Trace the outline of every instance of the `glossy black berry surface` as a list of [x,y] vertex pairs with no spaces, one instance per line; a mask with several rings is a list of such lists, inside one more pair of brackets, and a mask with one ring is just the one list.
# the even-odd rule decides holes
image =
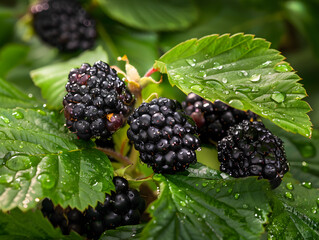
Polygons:
[[182,104],[183,108],[187,114],[195,121],[198,128],[198,132],[203,143],[208,143],[211,139],[211,141],[216,142],[222,139],[226,134],[228,129],[232,126],[239,123],[244,120],[257,120],[257,115],[249,111],[245,112],[240,110],[235,109],[229,106],[218,100],[213,103],[204,99],[201,97],[193,93],[190,93]]
[[135,99],[121,79],[117,75],[116,71],[106,63],[99,61],[92,66],[86,63],[79,68],[72,69],[69,74],[69,79],[66,85],[67,93],[63,100],[65,118],[67,127],[81,139],[89,139],[93,137],[106,139],[113,133],[122,127],[130,113],[133,111]]
[[275,188],[280,185],[281,182],[284,175],[289,169],[284,149],[282,140],[270,132],[261,122],[255,121],[252,122],[245,120],[241,123],[228,129],[228,136],[224,137],[218,144],[218,159],[221,163],[220,170],[229,174],[234,177],[258,176],[259,179],[268,179],[272,187]]
[[140,159],[145,163],[152,167],[155,172],[160,173],[172,173],[185,170],[189,165],[196,162],[196,155],[195,151],[199,146],[199,140],[196,134],[196,126],[193,120],[186,115],[177,101],[165,98],[157,98],[159,99],[154,99],[149,103],[142,103],[139,108],[135,110],[133,114],[129,117],[128,122],[130,126],[127,133],[129,139],[133,142],[135,147],[140,153]]

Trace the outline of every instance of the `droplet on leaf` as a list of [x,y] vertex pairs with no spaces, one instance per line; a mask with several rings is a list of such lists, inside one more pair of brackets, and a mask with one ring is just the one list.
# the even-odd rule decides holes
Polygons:
[[271,95],[271,99],[278,103],[282,103],[285,99],[285,95],[279,92],[275,92]]

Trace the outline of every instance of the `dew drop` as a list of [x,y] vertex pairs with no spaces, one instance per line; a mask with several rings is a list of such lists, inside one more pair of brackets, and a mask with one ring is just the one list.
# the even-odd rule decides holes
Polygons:
[[316,200],[317,205],[319,208],[319,196]]
[[201,186],[205,187],[209,184],[206,182],[205,182],[201,184],[203,185]]
[[207,75],[205,71],[199,71],[198,76],[200,78],[205,78]]
[[274,69],[276,70],[274,71],[281,72],[288,72],[292,70],[292,67],[287,63],[284,63],[276,65]]
[[258,82],[261,78],[261,74],[255,74],[250,77],[250,81],[254,82]]
[[196,66],[195,65],[195,61],[194,63],[193,59],[186,59],[186,62],[192,67]]
[[30,157],[22,155],[15,155],[17,156],[12,156],[11,158],[7,160],[6,165],[9,169],[16,171],[18,171],[28,169],[32,166],[32,163]]
[[259,208],[255,207],[254,215],[255,217],[256,218],[263,221],[265,220],[264,217],[263,210]]
[[237,200],[240,198],[240,193],[235,193],[234,195],[234,199]]
[[229,190],[228,188],[228,193],[230,193],[234,190],[231,188]]
[[247,204],[243,204],[242,208],[243,207],[245,209],[247,209],[249,206]]
[[284,195],[285,197],[286,198],[290,200],[293,200],[293,194],[292,193],[287,191],[287,193],[286,191]]
[[313,214],[316,214],[318,210],[318,208],[316,207],[312,207],[311,211],[312,211]]
[[267,67],[268,66],[273,62],[271,61],[267,61],[263,63],[262,66],[263,67]]
[[278,103],[282,103],[285,99],[285,95],[279,92],[275,92],[271,95],[271,99]]
[[0,118],[3,122],[7,124],[10,123],[10,120],[7,118],[3,116],[0,116]]
[[315,156],[316,154],[316,148],[311,144],[305,144],[307,145],[298,146],[298,148],[301,154],[304,158],[310,158]]
[[9,174],[1,174],[0,177],[0,183],[9,183],[13,181],[13,175]]
[[222,78],[222,82],[226,84],[228,81],[226,78]]
[[302,170],[305,172],[307,172],[309,168],[309,164],[307,162],[303,161],[302,164]]
[[306,188],[309,189],[313,188],[312,187],[312,183],[310,182],[302,182],[301,185]]
[[199,85],[193,85],[192,87],[191,85],[191,90],[200,92],[201,91],[204,89]]
[[252,89],[248,87],[240,87],[236,89],[237,91],[245,93],[253,91],[252,90]]
[[180,201],[180,204],[184,207],[186,207],[187,204],[183,201]]
[[244,77],[248,76],[248,72],[244,71],[240,71],[239,73],[238,71],[238,75],[242,77]]
[[22,149],[25,147],[23,145],[19,145],[19,148]]
[[225,95],[229,95],[227,94],[231,93],[227,90],[223,92]]
[[289,181],[286,185],[286,188],[289,190],[293,190],[294,188],[292,183],[290,182]]
[[37,111],[40,115],[45,116],[46,116],[46,112],[42,110],[38,109]]
[[17,119],[23,119],[24,117],[23,113],[19,112],[20,111],[16,111],[11,114]]
[[55,177],[52,175],[48,173],[44,173],[40,174],[37,178],[37,179],[41,184],[42,188],[46,189],[50,189],[54,187],[56,183]]
[[222,190],[220,188],[216,188],[216,192],[218,193]]
[[33,96],[32,92],[31,94],[30,92],[28,95],[29,98],[32,98]]
[[230,100],[229,103],[231,106],[237,109],[241,109],[240,110],[244,108],[244,105],[240,100],[236,99],[232,99],[234,100]]

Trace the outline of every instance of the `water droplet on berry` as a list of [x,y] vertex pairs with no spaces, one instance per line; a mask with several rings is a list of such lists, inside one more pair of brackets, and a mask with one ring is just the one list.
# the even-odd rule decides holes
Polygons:
[[278,103],[282,103],[285,99],[285,95],[279,92],[275,92],[271,95],[271,99]]
[[48,173],[41,173],[37,178],[37,179],[41,184],[42,188],[46,189],[50,189],[54,187],[56,183],[56,179],[55,178],[52,174]]
[[242,110],[244,107],[244,105],[240,100],[236,99],[232,99],[234,100],[230,100],[229,103],[231,106],[237,109],[238,109]]
[[292,67],[287,63],[284,63],[276,65],[274,69],[276,70],[274,71],[281,72],[288,72],[292,70]]
[[289,190],[293,190],[294,188],[292,183],[290,182],[289,181],[286,185],[286,188]]
[[255,74],[250,77],[250,81],[254,82],[258,82],[261,78],[261,74]]
[[235,193],[234,195],[234,199],[237,200],[240,198],[240,193]]
[[1,174],[0,177],[0,183],[8,183],[12,182],[13,178],[14,178],[12,174],[6,173],[5,174]]
[[3,122],[7,124],[10,123],[10,120],[7,118],[3,116],[0,116],[0,118]]
[[309,189],[313,188],[312,187],[312,183],[310,182],[302,182],[301,185],[306,188]]
[[17,119],[23,119],[24,117],[23,113],[19,112],[20,111],[16,111],[11,114]]
[[14,155],[16,156],[12,156],[11,158],[7,160],[6,165],[9,169],[16,171],[28,169],[31,167],[32,163],[30,157],[23,155]]
[[287,193],[286,191],[284,195],[285,197],[286,198],[290,200],[293,200],[293,194],[292,193],[287,191]]

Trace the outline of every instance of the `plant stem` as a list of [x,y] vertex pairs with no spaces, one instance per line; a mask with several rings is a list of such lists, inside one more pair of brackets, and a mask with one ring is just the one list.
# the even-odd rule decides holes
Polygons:
[[150,77],[153,73],[158,72],[158,69],[154,69],[153,67],[151,68],[150,68],[144,76],[145,77]]
[[125,165],[125,166],[134,164],[134,162],[131,162],[129,158],[125,156],[121,155],[123,154],[118,153],[111,149],[107,148],[102,148],[99,147],[95,148],[103,152],[107,155],[115,159]]

